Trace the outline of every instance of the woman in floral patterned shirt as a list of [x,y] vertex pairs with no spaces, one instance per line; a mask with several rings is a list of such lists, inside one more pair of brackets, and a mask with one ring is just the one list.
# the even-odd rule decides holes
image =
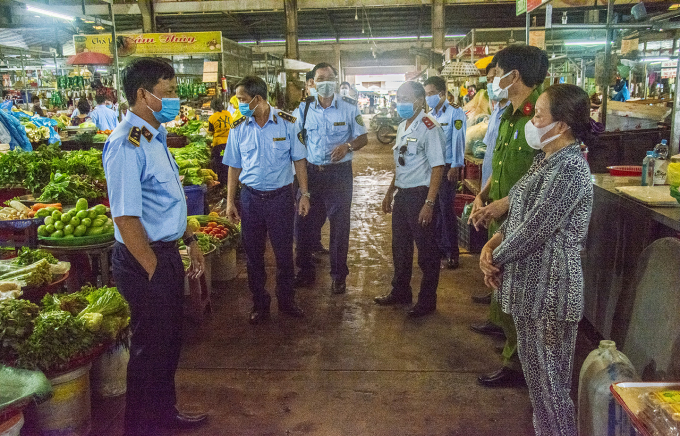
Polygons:
[[541,151],[528,171],[510,191],[508,219],[483,249],[480,261],[487,285],[495,289],[503,311],[512,315],[517,329],[519,355],[534,409],[534,427],[537,435],[577,436],[574,405],[569,395],[578,322],[583,313],[583,277],[580,254],[586,236],[592,208],[593,189],[588,164],[582,157],[580,147],[582,141],[587,144],[593,137],[593,123],[590,118],[590,102],[587,93],[576,86],[563,84],[550,87],[537,99],[535,116],[525,127],[526,140],[530,146]]

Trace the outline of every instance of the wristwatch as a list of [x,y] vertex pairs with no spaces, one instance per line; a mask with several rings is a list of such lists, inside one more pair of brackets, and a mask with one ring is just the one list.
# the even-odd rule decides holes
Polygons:
[[348,150],[349,152],[353,152],[354,150],[352,144],[348,142],[347,144],[348,146]]
[[427,199],[425,200],[425,204],[431,207],[434,207],[435,206],[435,202],[431,200]]
[[183,240],[184,244],[188,247],[192,242],[196,242],[198,241],[198,237],[194,234],[191,235],[191,236],[183,238]]

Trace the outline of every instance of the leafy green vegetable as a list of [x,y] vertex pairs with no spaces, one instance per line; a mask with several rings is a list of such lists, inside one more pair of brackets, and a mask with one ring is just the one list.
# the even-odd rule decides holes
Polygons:
[[27,247],[21,247],[15,260],[16,265],[29,265],[34,263],[42,259],[46,259],[51,264],[57,264],[58,260],[50,253],[44,250],[40,249],[33,250]]
[[61,310],[66,311],[75,316],[87,307],[88,302],[85,296],[78,292],[74,293],[68,294],[46,294],[43,298],[41,302],[44,311]]
[[188,122],[184,125],[180,127],[168,128],[168,132],[171,133],[182,136],[186,136],[190,137],[194,135],[198,134],[199,130],[204,126],[202,121],[193,120]]
[[[82,287],[81,294],[85,295],[89,303],[87,307],[77,317],[91,323],[91,328],[97,328],[96,325],[100,324],[101,328],[97,330],[99,336],[102,340],[109,341],[113,341],[125,344],[124,340],[129,332],[130,312],[128,303],[118,291],[115,287],[111,288],[107,287],[98,288],[90,287]],[[104,317],[100,322],[98,315]]]
[[49,184],[46,186],[38,200],[44,202],[60,202],[66,204],[75,204],[80,197],[90,200],[103,199],[106,195],[106,188],[103,182],[87,175],[69,175],[57,172],[51,175]]
[[32,334],[34,327],[34,320],[38,316],[39,310],[38,306],[26,300],[18,299],[0,300],[0,362],[7,364],[11,364],[18,358],[21,345]]
[[24,283],[27,286],[39,286],[43,284],[51,282],[52,276],[49,262],[45,259],[42,259],[34,263],[4,274],[0,277],[0,281],[16,281]]

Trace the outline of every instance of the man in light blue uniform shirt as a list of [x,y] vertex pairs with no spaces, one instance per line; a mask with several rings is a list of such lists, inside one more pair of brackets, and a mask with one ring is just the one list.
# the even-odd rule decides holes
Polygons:
[[97,127],[98,130],[114,130],[118,124],[118,117],[116,112],[106,106],[106,96],[97,94],[95,98],[97,105],[94,110],[90,112],[90,117]]
[[382,208],[385,213],[393,212],[392,223],[392,245],[394,268],[391,293],[375,298],[377,304],[385,306],[412,303],[411,281],[414,249],[414,241],[418,251],[418,265],[423,273],[417,302],[408,312],[409,317],[415,318],[427,315],[436,310],[436,293],[439,278],[441,257],[437,242],[436,220],[437,216],[436,201],[444,171],[446,140],[443,130],[433,116],[425,113],[425,90],[421,84],[409,80],[397,90],[397,110],[404,121],[399,125],[394,153],[396,169],[394,178],[383,200]]
[[493,89],[491,85],[495,77],[495,64],[493,61],[487,68],[487,89],[490,100],[494,106],[494,108],[490,116],[487,131],[483,140],[486,146],[486,150],[483,162],[482,171],[481,188],[484,188],[492,172],[492,160],[498,134],[500,124],[500,120],[508,104],[508,99],[499,100],[493,93]]
[[[279,312],[299,318],[305,315],[294,299],[294,274],[293,241],[295,210],[295,194],[293,190],[293,172],[291,162],[295,165],[300,190],[299,215],[306,216],[309,211],[309,193],[307,185],[306,161],[307,151],[298,138],[294,117],[270,106],[267,101],[267,85],[260,77],[250,76],[242,79],[236,86],[236,96],[239,101],[239,109],[243,117],[234,122],[226,145],[223,162],[228,168],[228,191],[227,216],[234,222],[242,221],[242,235],[247,258],[248,284],[254,300],[249,322],[257,325],[269,318],[271,298],[265,289],[266,281],[265,256],[266,238],[269,237],[277,263],[276,290]],[[242,183],[240,215],[234,202],[238,181]]]
[[458,227],[457,218],[453,210],[453,203],[455,199],[460,172],[464,164],[466,121],[466,114],[459,106],[450,104],[446,99],[447,93],[446,81],[442,77],[435,76],[427,79],[424,84],[428,106],[432,109],[430,113],[439,123],[445,133],[446,141],[446,163],[443,177],[439,192],[440,220],[438,220],[439,234],[439,244],[445,264],[448,269],[457,269],[459,264]]
[[186,229],[187,212],[184,191],[179,178],[178,168],[167,147],[166,140],[167,132],[161,124],[175,118],[179,110],[174,69],[166,61],[153,58],[139,58],[131,62],[123,72],[123,88],[131,106],[125,119],[114,131],[105,144],[102,156],[116,238],[112,255],[113,275],[118,289],[128,302],[131,313],[130,359],[128,365],[125,423],[125,435],[157,435],[160,427],[188,427],[197,425],[205,421],[205,415],[187,415],[177,411],[174,378],[180,354],[185,272],[176,242],[183,237],[191,260],[189,277],[196,280],[204,271],[204,260],[193,233]]
[[330,274],[332,279],[331,292],[339,295],[346,291],[346,278],[349,273],[347,261],[350,227],[350,211],[353,191],[352,154],[367,144],[367,135],[363,120],[355,101],[346,97],[341,97],[335,92],[337,88],[337,73],[334,67],[326,63],[321,63],[316,65],[313,71],[317,97],[310,106],[303,132],[301,119],[297,119],[297,127],[302,141],[306,144],[308,151],[308,175],[311,198],[311,208],[308,217],[297,216],[298,243],[295,262],[300,269],[296,278],[296,286],[301,287],[312,285],[315,280],[315,267],[311,257],[319,227],[323,225],[323,209],[319,206],[324,205],[330,224]]

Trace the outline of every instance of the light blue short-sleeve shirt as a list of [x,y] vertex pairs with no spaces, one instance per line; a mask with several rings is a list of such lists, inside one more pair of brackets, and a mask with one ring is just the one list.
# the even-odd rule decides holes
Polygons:
[[490,116],[487,131],[483,140],[486,146],[486,151],[484,157],[482,168],[482,176],[481,187],[483,188],[485,185],[492,172],[492,161],[500,124],[500,119],[509,103],[508,101],[502,107],[500,103],[496,103],[496,105]]
[[[405,189],[430,185],[432,168],[445,165],[445,156],[446,138],[444,132],[432,115],[421,112],[406,130],[406,120],[400,124],[397,131],[396,142],[393,151],[396,168],[395,179],[395,187]],[[404,157],[405,165],[401,166],[398,162],[400,155]],[[403,146],[407,147],[404,153],[400,153]]]
[[[312,164],[320,166],[351,161],[354,153],[349,153],[341,160],[337,162],[332,162],[331,157],[332,151],[339,145],[349,142],[366,133],[366,129],[361,114],[355,101],[349,98],[335,94],[331,105],[324,110],[317,98],[311,105],[308,111],[305,126],[307,133],[307,144],[308,155],[307,160]],[[302,130],[302,116],[306,103],[302,103],[298,109],[297,128],[298,132]]]
[[[168,149],[166,143],[167,132],[163,126],[156,129],[129,110],[124,119],[112,133],[104,146],[102,158],[107,184],[112,217],[129,216],[139,217],[150,242],[165,241],[173,241],[182,237],[186,229],[187,209],[184,191],[179,176],[178,167]],[[134,128],[140,129],[139,146],[129,140]],[[115,239],[123,243],[118,227],[115,225]]]
[[241,183],[260,191],[272,191],[293,183],[293,172],[291,162],[298,161],[307,157],[307,149],[298,139],[295,118],[270,106],[270,113],[269,118],[264,126],[260,127],[253,117],[245,117],[236,121],[228,139],[223,158],[223,163],[228,166],[242,169],[239,179]]
[[107,108],[104,103],[100,105],[97,105],[95,109],[89,113],[93,123],[96,125],[98,130],[114,130],[118,124],[118,120],[117,113],[111,109]]
[[439,123],[443,130],[446,138],[446,163],[454,167],[462,167],[464,164],[466,122],[467,118],[463,109],[457,106],[453,106],[446,100],[437,113],[433,108],[430,113]]

